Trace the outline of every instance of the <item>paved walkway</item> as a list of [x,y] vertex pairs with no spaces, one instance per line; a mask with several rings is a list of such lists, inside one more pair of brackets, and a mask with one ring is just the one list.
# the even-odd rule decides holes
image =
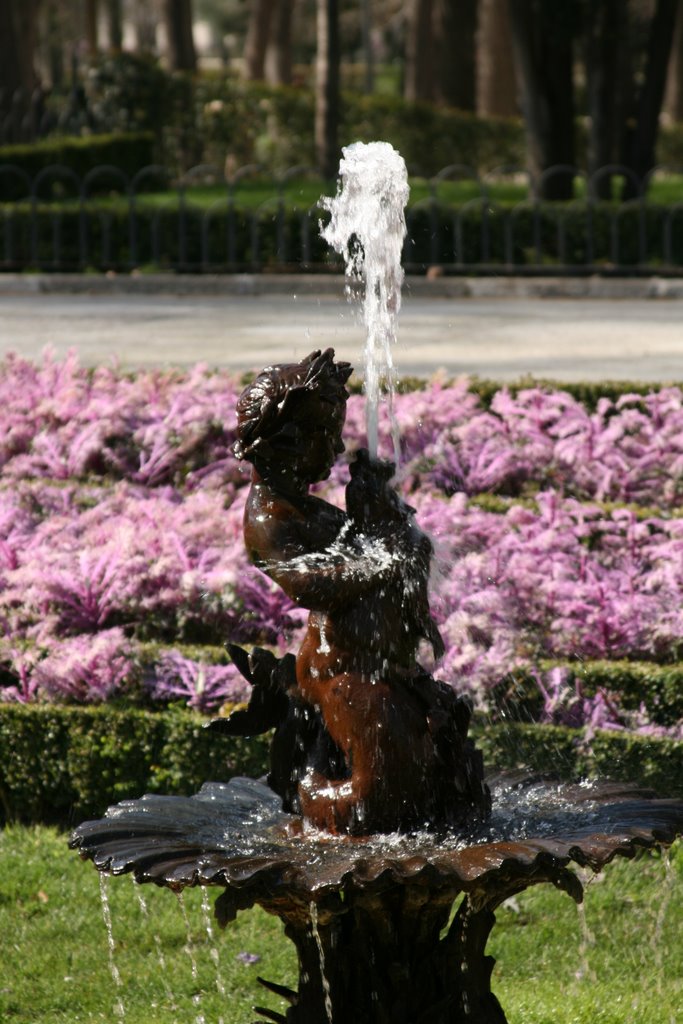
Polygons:
[[[342,298],[340,279],[320,281],[297,279],[258,280],[258,287],[220,283],[174,278],[137,283],[123,277],[109,284],[104,279],[72,278],[61,288],[54,279],[25,278],[14,285],[0,276],[0,354],[12,350],[35,359],[46,344],[61,353],[74,346],[87,366],[116,358],[123,367],[185,365],[199,361],[240,370],[301,357],[313,348],[331,346],[358,366],[362,361],[363,332],[353,308]],[[555,297],[579,286],[570,280],[558,288],[538,285],[476,281],[473,293],[456,280],[450,284],[460,295],[449,295],[448,283],[409,282],[405,292],[395,359],[400,374],[427,376],[441,369],[449,375],[465,373],[509,381],[526,374],[563,380],[608,379],[663,381],[683,380],[683,302],[678,298],[647,298],[664,292],[644,282],[632,282],[639,297],[589,297],[573,298]],[[628,294],[627,282],[620,281],[618,294]]]

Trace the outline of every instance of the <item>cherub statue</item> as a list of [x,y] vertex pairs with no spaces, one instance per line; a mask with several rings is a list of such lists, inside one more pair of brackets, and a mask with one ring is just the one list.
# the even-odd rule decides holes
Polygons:
[[[284,671],[261,655],[256,674],[238,654],[237,664],[254,685],[253,702],[241,723],[223,719],[225,731],[244,731],[260,721],[276,727],[270,778],[288,809],[299,810],[308,824],[334,832],[359,834],[414,830],[429,822],[446,826],[488,811],[488,792],[482,780],[481,762],[467,737],[470,707],[449,687],[433,679],[415,661],[420,638],[428,638],[439,656],[443,644],[429,612],[426,588],[432,545],[414,522],[412,511],[388,485],[394,467],[358,454],[347,491],[348,513],[309,493],[310,486],[327,478],[337,456],[344,451],[342,435],[351,366],[335,362],[333,350],[313,352],[299,363],[267,367],[244,391],[238,403],[237,456],[252,463],[252,482],[245,509],[244,534],[249,557],[299,605],[310,610],[306,633],[292,670]],[[367,551],[368,536],[378,543]]]

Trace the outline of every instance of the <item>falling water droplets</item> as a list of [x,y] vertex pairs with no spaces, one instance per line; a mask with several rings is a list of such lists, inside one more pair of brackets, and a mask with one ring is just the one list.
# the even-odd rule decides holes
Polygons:
[[188,957],[190,963],[192,979],[196,989],[192,997],[192,1002],[197,1011],[195,1019],[195,1024],[206,1024],[206,1020],[204,1015],[201,1011],[201,991],[199,987],[198,968],[192,936],[192,930],[184,897],[182,892],[178,892],[176,895],[186,930],[186,943],[184,949]]
[[[576,972],[577,980],[596,982],[597,978],[589,963],[589,950],[596,944],[596,939],[588,924],[586,913],[586,898],[576,904],[578,913],[581,936],[579,946],[580,965]],[[595,877],[595,873],[587,869],[576,869],[585,893]]]
[[[664,954],[663,929],[673,890],[675,880],[673,866],[669,850],[663,847],[661,853],[664,870],[664,877],[659,896],[657,914],[651,938],[651,944],[653,951],[658,994],[662,995],[662,981],[664,966]],[[675,1024],[675,1020],[671,1016],[669,1024]]]
[[[216,943],[215,936],[211,919],[211,911],[209,895],[205,887],[202,891],[201,907],[204,926],[207,936],[209,947],[209,955],[215,969],[216,979],[216,987],[219,994],[224,997],[227,994],[220,967],[220,960],[218,947]],[[223,1024],[223,1020],[219,1016],[218,1024]]]
[[[160,974],[166,998],[172,1010],[176,1011],[177,1007],[171,986],[169,986],[167,965],[163,949],[161,938],[158,932],[154,929],[153,936],[153,940],[157,958],[160,969]],[[143,917],[147,923],[151,923],[151,918],[148,905],[143,893],[140,885],[136,883],[134,877],[131,876],[138,903]]]
[[115,943],[113,935],[111,912],[108,891],[108,879],[100,873],[99,880],[102,913],[107,935],[109,967],[116,993],[116,998],[114,1004],[114,1013],[119,1019],[123,1020],[125,1016],[125,1011],[121,996],[122,984],[121,976],[115,961]]
[[333,1024],[332,1002],[329,982],[326,976],[325,969],[325,963],[323,946],[318,926],[318,917],[317,904],[312,900],[309,907],[312,934],[315,940],[319,955],[321,980],[323,991],[325,1009],[329,1024]]

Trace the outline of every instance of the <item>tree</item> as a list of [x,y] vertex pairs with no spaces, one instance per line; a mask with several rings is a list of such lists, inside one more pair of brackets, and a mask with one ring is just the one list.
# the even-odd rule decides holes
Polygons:
[[476,70],[476,37],[479,0],[435,0],[433,33],[435,46],[432,58],[435,64],[434,87],[434,98],[438,102],[464,110],[475,111]]
[[[588,170],[592,175],[598,168],[619,161],[626,93],[630,76],[628,54],[628,29],[623,0],[597,0],[586,5],[584,27],[587,107],[589,118]],[[605,177],[600,183],[599,193],[602,198],[608,198],[611,190],[611,182]]]
[[192,30],[192,0],[164,0],[164,12],[168,41],[168,58],[171,69],[175,71],[189,71],[194,72],[196,68],[196,55]]
[[[655,148],[679,0],[532,0],[508,0],[522,108],[526,127],[530,169],[537,181],[553,165],[574,165],[574,61],[582,47],[586,70],[587,111],[589,119],[589,167],[592,172],[616,160],[631,169],[641,181],[655,163]],[[571,198],[573,175],[568,171],[545,179],[540,191],[545,198]],[[611,183],[607,176],[602,179],[597,193],[605,197],[611,194]],[[623,194],[626,199],[639,193],[634,181],[628,181]]]
[[248,81],[262,81],[265,77],[265,62],[273,12],[276,0],[251,0],[250,14],[244,49],[245,76]]
[[500,0],[479,0],[476,52],[476,110],[479,115],[511,117],[518,115],[517,86],[511,41],[511,34],[508,5]]
[[108,47],[110,51],[116,53],[121,51],[122,45],[122,0],[107,0],[106,6],[107,24],[107,37]]
[[315,125],[315,141],[316,157],[320,171],[326,179],[335,178],[339,160],[338,134],[339,112],[339,66],[340,62],[339,7],[338,0],[317,0],[317,47],[316,70]]
[[83,12],[85,40],[88,56],[92,59],[96,57],[98,52],[98,0],[84,0]]
[[657,0],[651,21],[644,57],[644,71],[636,80],[632,109],[627,112],[622,154],[622,161],[641,178],[655,166],[655,148],[676,19],[678,0]]
[[405,98],[410,101],[431,101],[434,95],[434,27],[433,22],[434,0],[409,0],[406,29]]
[[292,82],[292,24],[295,5],[295,0],[276,0],[275,9],[272,15],[265,64],[265,75],[268,82],[275,85],[286,85]]
[[677,122],[683,121],[683,0],[678,0],[678,7],[675,32],[672,42],[672,50],[665,94],[664,108],[671,118]]
[[475,42],[478,0],[410,0],[407,13],[405,56],[406,60],[405,83],[405,98],[411,101],[429,101],[473,111],[475,106]]
[[11,112],[22,116],[26,113],[31,95],[37,83],[34,61],[37,40],[36,27],[40,0],[1,0],[0,5],[0,125]]
[[[529,167],[534,180],[539,183],[545,170],[558,165],[573,165],[575,158],[574,133],[574,100],[573,77],[574,41],[577,29],[578,7],[576,0],[508,0],[513,47],[519,83],[520,102],[525,122]],[[539,194],[548,199],[570,199],[573,192],[573,175],[568,172],[551,175],[539,188]]]

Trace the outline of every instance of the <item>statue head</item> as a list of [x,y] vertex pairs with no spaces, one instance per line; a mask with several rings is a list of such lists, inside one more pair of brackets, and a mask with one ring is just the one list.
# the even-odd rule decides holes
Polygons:
[[327,478],[337,453],[342,452],[341,431],[344,421],[348,392],[345,385],[353,369],[348,362],[334,362],[334,349],[316,350],[298,363],[268,366],[244,390],[237,403],[237,440],[233,448],[236,457],[251,462],[262,476],[289,476],[308,484]]

